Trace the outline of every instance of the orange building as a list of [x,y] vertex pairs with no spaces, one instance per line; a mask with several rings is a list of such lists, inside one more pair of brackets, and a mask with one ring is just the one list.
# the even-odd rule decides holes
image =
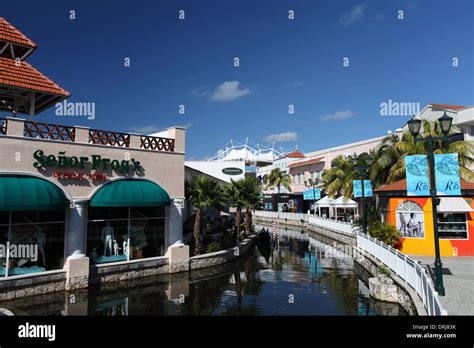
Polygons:
[[[406,191],[406,179],[381,187],[375,190],[378,200],[378,205],[382,206],[384,222],[395,225],[401,236],[401,252],[408,254],[429,255],[435,255],[434,242],[434,234],[432,208],[432,202],[430,197],[408,197]],[[461,179],[461,197],[440,197],[438,208],[438,231],[440,242],[440,250],[441,256],[474,256],[474,184]]]

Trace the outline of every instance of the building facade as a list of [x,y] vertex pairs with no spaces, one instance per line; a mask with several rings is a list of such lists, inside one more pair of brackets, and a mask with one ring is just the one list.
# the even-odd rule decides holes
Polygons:
[[[435,256],[434,228],[432,210],[432,202],[430,197],[408,197],[406,191],[406,179],[379,188],[374,191],[377,196],[378,204],[383,210],[383,221],[395,226],[400,233],[401,241],[399,246],[401,251],[406,254],[427,255]],[[440,250],[441,256],[474,256],[474,184],[461,180],[461,197],[440,197],[438,208],[438,232],[440,243]]]
[[61,269],[67,258],[74,254],[86,254],[92,264],[103,264],[163,256],[169,246],[182,238],[182,213],[184,205],[184,160],[185,130],[181,128],[169,128],[167,138],[159,138],[142,135],[96,130],[77,126],[73,127],[36,123],[17,118],[8,118],[3,121],[2,133],[0,137],[0,233],[3,245],[29,244],[38,246],[38,260],[20,259],[3,255],[0,266],[0,276],[8,276]]

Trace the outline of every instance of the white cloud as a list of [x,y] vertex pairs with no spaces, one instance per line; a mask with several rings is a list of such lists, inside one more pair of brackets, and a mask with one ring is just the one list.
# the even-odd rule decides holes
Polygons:
[[286,133],[270,134],[262,139],[266,142],[278,142],[280,143],[285,142],[289,142],[298,140],[298,134],[295,132],[284,132]]
[[344,110],[346,111],[336,111],[335,113],[331,114],[327,114],[320,117],[321,120],[326,121],[335,121],[347,119],[357,115],[358,114],[349,110]]
[[240,83],[239,81],[226,81],[220,85],[215,88],[210,96],[210,100],[217,102],[222,101],[232,101],[238,99],[247,95],[252,94],[251,90],[247,88],[246,89],[242,89],[239,87]]
[[339,19],[339,24],[346,27],[349,26],[355,22],[362,19],[364,17],[366,9],[366,5],[361,4],[363,5],[358,5],[354,6],[351,10],[341,15]]
[[162,129],[155,125],[145,125],[147,126],[131,127],[130,130],[131,132],[141,134],[149,134],[158,132],[162,130]]

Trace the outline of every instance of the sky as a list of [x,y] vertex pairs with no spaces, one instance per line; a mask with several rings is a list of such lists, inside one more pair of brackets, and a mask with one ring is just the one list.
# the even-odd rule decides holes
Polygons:
[[[418,103],[421,108],[430,103],[474,106],[474,2],[469,0],[383,1],[251,0],[136,0],[132,1],[116,0],[25,0],[3,2],[0,8],[0,14],[36,43],[39,48],[26,60],[73,95],[67,101],[95,103],[95,118],[83,116],[57,116],[54,107],[34,117],[39,122],[57,123],[126,132],[151,133],[176,125],[186,127],[186,158],[191,160],[209,158],[230,139],[239,141],[248,137],[256,143],[265,144],[276,140],[284,149],[297,147],[307,152],[379,136],[404,125],[410,116],[381,116],[381,102]],[[126,58],[130,58],[130,66],[126,66]],[[184,114],[180,112],[180,105],[184,105]],[[184,19],[178,18],[183,9]]]

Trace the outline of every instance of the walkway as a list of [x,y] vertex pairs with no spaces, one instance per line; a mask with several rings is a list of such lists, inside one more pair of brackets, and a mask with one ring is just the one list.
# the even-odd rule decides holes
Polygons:
[[[449,315],[474,315],[474,257],[460,256],[455,257],[442,257],[443,269],[443,273],[446,273],[444,269],[448,269],[453,275],[443,274],[443,279],[445,288],[446,296],[439,296],[440,302],[447,311]],[[425,268],[431,267],[431,273],[428,269],[426,274],[433,274],[433,283],[435,282],[434,277],[434,256],[428,256],[410,255],[410,257],[421,262]]]

